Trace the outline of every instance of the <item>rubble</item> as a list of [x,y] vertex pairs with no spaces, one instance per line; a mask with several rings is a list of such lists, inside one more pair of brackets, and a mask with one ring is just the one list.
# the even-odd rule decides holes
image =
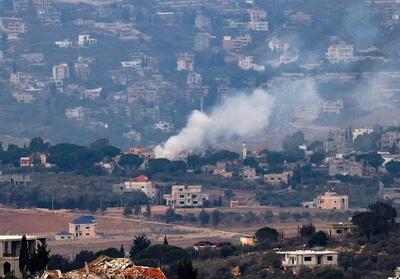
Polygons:
[[126,258],[118,258],[114,259],[106,256],[101,256],[89,264],[86,264],[84,268],[68,272],[63,274],[58,270],[47,270],[39,279],[79,279],[83,278],[92,279],[167,279],[166,277],[160,268],[155,268],[140,266],[136,266],[133,262]]

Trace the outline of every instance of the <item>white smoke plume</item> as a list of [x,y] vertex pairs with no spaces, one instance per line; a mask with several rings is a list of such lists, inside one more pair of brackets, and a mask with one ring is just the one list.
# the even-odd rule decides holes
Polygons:
[[157,146],[154,150],[156,158],[176,159],[182,152],[191,152],[196,149],[207,143],[213,144],[222,139],[229,139],[236,136],[248,136],[255,135],[259,133],[268,126],[269,118],[274,106],[275,98],[262,89],[257,89],[251,95],[240,94],[230,98],[218,105],[208,114],[196,110],[192,112],[185,127],[176,135],[171,137],[164,143]]

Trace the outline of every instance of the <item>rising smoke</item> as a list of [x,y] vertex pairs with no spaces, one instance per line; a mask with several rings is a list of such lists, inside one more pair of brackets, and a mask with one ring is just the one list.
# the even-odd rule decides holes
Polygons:
[[260,89],[255,90],[252,94],[240,94],[230,98],[218,105],[208,114],[196,110],[191,114],[185,127],[176,135],[171,137],[164,143],[157,146],[154,150],[156,157],[161,158],[176,159],[181,154],[185,152],[191,152],[201,147],[206,144],[213,144],[236,137],[249,137],[262,135],[266,128],[270,126],[277,128],[286,127],[296,120],[296,115],[299,112],[305,112],[310,122],[319,116],[322,106],[322,101],[318,95],[314,79],[304,79],[300,78],[289,80],[278,80],[277,84],[271,83],[267,91]]
[[208,114],[198,111],[193,111],[189,118],[186,126],[176,135],[171,137],[163,144],[157,146],[154,151],[157,158],[163,158],[174,159],[184,152],[191,152],[207,143],[212,144],[220,140],[229,139],[236,136],[241,137],[255,135],[259,133],[267,127],[269,122],[269,118],[274,106],[275,98],[262,89],[257,89],[250,95],[244,94],[240,94],[225,100],[219,105],[218,105]]

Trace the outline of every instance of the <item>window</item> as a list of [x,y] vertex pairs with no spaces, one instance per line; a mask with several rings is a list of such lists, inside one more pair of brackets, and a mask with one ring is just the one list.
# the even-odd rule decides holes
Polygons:
[[184,205],[184,201],[180,201],[179,203],[180,205]]
[[184,198],[184,195],[181,195],[178,197],[183,198]]
[[327,261],[333,261],[333,256],[327,256]]
[[86,229],[90,229],[90,227],[86,227]]
[[305,262],[311,262],[312,261],[312,257],[310,256],[305,256],[304,259]]
[[197,201],[193,201],[193,205],[194,203],[195,205],[199,203]]
[[87,236],[88,236],[91,234],[89,233],[84,234]]

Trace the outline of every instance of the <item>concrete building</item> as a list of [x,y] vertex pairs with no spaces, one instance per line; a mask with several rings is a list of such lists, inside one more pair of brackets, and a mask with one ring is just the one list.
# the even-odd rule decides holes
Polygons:
[[354,157],[349,158],[349,159],[342,158],[338,158],[334,157],[336,158],[329,158],[328,161],[328,168],[329,176],[343,175],[346,176],[356,176],[360,177],[364,176],[365,172],[365,167],[362,162],[357,162]]
[[185,53],[183,54],[178,54],[177,57],[177,70],[180,71],[193,71],[194,69],[194,55],[192,54]]
[[54,43],[57,47],[62,48],[72,48],[73,44],[72,41],[71,41],[67,39],[66,40],[60,41],[55,41]]
[[146,176],[142,175],[137,177],[136,177],[132,180],[126,181],[123,183],[119,184],[115,184],[113,187],[113,192],[116,193],[123,193],[135,191],[141,191],[146,194],[147,198],[154,199],[156,195],[156,190],[152,183]]
[[74,238],[74,234],[64,231],[60,232],[55,235],[55,240],[73,240]]
[[379,145],[381,149],[385,150],[389,150],[390,148],[397,147],[397,148],[400,147],[400,131],[389,131],[382,134],[380,139],[379,141]]
[[96,220],[94,216],[87,215],[83,215],[75,219],[70,223],[69,224],[69,228],[68,232],[74,236],[74,239],[86,239],[95,238],[97,237],[96,228],[96,224],[97,226]]
[[18,186],[19,185],[29,185],[31,181],[30,175],[22,174],[3,174],[1,170],[0,172],[0,183],[8,183],[12,185]]
[[183,185],[173,185],[172,188],[171,194],[164,194],[163,196],[166,201],[166,206],[183,207],[202,207],[204,201],[208,200],[209,196],[208,194],[202,194],[202,186],[198,185],[190,185],[186,187]]
[[72,120],[83,120],[84,116],[84,112],[82,107],[76,107],[74,108],[67,108],[65,111],[66,118]]
[[88,47],[97,45],[97,39],[93,38],[90,35],[84,34],[78,36],[78,46],[81,47]]
[[18,39],[19,36],[27,32],[27,28],[25,23],[23,19],[22,18],[6,17],[1,17],[0,20],[0,32],[2,32],[7,33],[9,41],[10,40],[14,40]]
[[324,266],[338,266],[338,252],[325,250],[321,251],[309,250],[298,250],[294,251],[280,251],[276,253],[284,256],[282,261],[282,265],[285,270],[291,270],[295,275],[304,267],[310,268],[314,268]]
[[333,223],[335,224],[330,224],[328,230],[328,234],[331,236],[337,237],[341,237],[345,235],[354,231],[355,230],[355,226],[351,223]]
[[246,36],[236,36],[238,37],[224,36],[223,39],[223,49],[226,51],[239,51],[251,43],[252,39],[249,34],[244,35]]
[[209,48],[210,44],[210,39],[211,35],[208,33],[197,33],[194,38],[194,50],[197,51],[206,50]]
[[354,128],[352,132],[353,140],[354,140],[359,136],[365,135],[366,134],[370,134],[374,132],[374,129],[370,128],[355,128],[355,130]]
[[33,163],[31,157],[21,157],[20,160],[20,167],[23,168],[28,168],[33,166]]
[[239,170],[239,177],[240,177],[246,180],[253,180],[257,179],[256,170],[255,168],[252,168],[248,166],[245,166]]
[[195,16],[195,27],[200,30],[203,31],[207,31],[211,30],[211,19],[205,15],[199,14]]
[[84,80],[88,80],[90,75],[91,71],[89,63],[81,62],[75,62],[74,64],[74,68],[75,74],[79,79]]
[[345,211],[349,209],[349,202],[348,195],[339,195],[335,192],[327,192],[322,195],[317,196],[312,202],[306,202],[302,203],[303,207],[308,208],[313,208],[331,210],[338,210]]
[[201,86],[202,82],[202,77],[200,73],[192,72],[187,75],[187,86],[191,88],[193,87],[197,87]]
[[284,184],[288,184],[290,173],[288,172],[284,172],[282,173],[277,173],[265,174],[264,176],[265,182],[266,182],[272,185],[275,185],[283,183]]
[[54,65],[53,67],[53,71],[52,69],[53,75],[53,79],[58,82],[58,81],[62,81],[69,78],[70,73],[69,71],[69,67],[67,63],[60,63],[62,64]]
[[323,111],[326,113],[339,113],[343,110],[344,106],[343,107],[343,102],[342,100],[339,100],[335,101],[328,101],[324,102],[323,107]]
[[258,8],[254,8],[252,9],[248,9],[247,11],[249,15],[251,23],[252,22],[259,22],[264,20],[265,18],[266,20],[267,15],[266,11],[262,9]]
[[239,67],[243,70],[248,70],[253,69],[253,64],[254,56],[241,56],[239,59],[238,63]]
[[329,62],[334,64],[337,63],[347,63],[353,61],[354,57],[354,46],[349,44],[339,43],[341,44],[330,45],[332,46],[328,47],[326,55]]
[[268,22],[264,21],[250,21],[248,24],[248,28],[249,30],[258,31],[267,31],[269,30],[269,26]]
[[[2,235],[0,238],[0,278],[4,278],[6,274],[12,274],[18,279],[22,278],[22,274],[19,268],[19,254],[23,235]],[[33,252],[39,245],[44,245],[46,242],[46,238],[40,236],[26,235],[29,251]]]

